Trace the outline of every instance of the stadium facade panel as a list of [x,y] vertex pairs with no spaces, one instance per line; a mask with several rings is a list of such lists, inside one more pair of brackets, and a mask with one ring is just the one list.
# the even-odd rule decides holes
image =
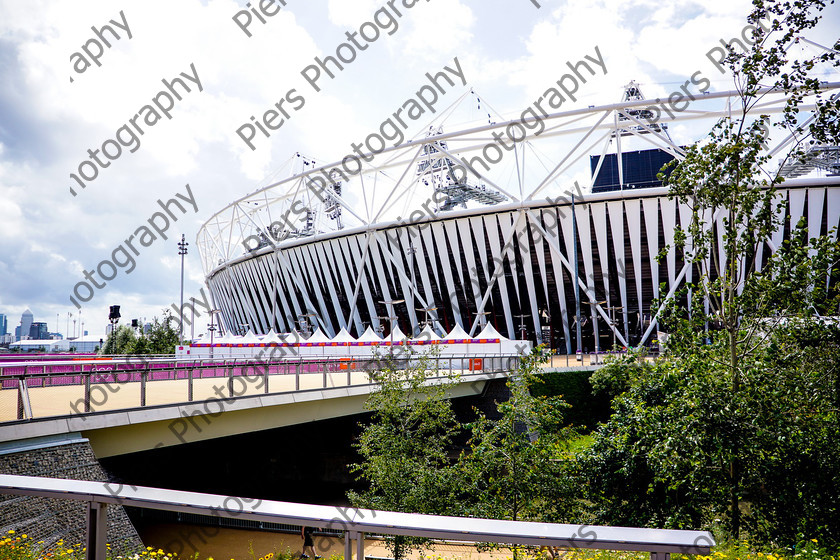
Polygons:
[[[471,334],[477,333],[485,320],[510,339],[528,339],[566,353],[575,352],[577,311],[575,277],[580,300],[581,347],[584,351],[649,344],[657,339],[655,302],[675,291],[700,273],[684,263],[682,250],[674,247],[675,230],[690,221],[690,209],[669,198],[664,187],[587,194],[571,199],[532,201],[430,214],[410,223],[384,223],[286,241],[279,245],[261,247],[217,265],[207,276],[208,287],[229,331],[284,332],[318,326],[331,337],[343,327],[359,337],[368,325],[388,336],[392,322],[408,335],[419,333],[427,320],[440,335],[458,325]],[[789,179],[778,193],[784,216],[782,226],[759,246],[753,264],[760,269],[771,252],[780,247],[800,218],[805,218],[811,237],[840,227],[840,177]],[[719,212],[705,220],[720,242],[725,213]],[[661,262],[656,257],[668,247]]]

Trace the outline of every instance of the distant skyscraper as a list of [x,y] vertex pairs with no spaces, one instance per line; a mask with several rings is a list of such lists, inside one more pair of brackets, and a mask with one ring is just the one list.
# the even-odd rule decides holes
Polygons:
[[27,308],[24,312],[21,317],[21,322],[19,327],[16,331],[16,336],[17,340],[21,340],[25,336],[29,336],[34,317],[31,311]]
[[33,322],[30,328],[29,335],[30,339],[35,340],[45,340],[49,339],[49,333],[47,323],[43,322]]
[[0,337],[1,337],[7,334],[7,316],[4,314],[0,314]]

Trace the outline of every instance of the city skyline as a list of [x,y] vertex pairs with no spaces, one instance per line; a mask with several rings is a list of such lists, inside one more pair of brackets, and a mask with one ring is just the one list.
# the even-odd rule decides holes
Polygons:
[[[57,315],[54,323],[48,320],[35,321],[36,314],[27,306],[21,315],[19,322],[15,324],[9,322],[9,314],[0,312],[0,343],[4,342],[3,337],[8,335],[13,338],[7,342],[13,342],[21,340],[23,336],[33,340],[48,340],[58,334],[63,338],[71,338],[84,336],[90,329],[84,329],[84,324],[80,318],[69,313],[67,317],[67,326],[62,329],[61,317]],[[33,332],[37,329],[37,333]]]

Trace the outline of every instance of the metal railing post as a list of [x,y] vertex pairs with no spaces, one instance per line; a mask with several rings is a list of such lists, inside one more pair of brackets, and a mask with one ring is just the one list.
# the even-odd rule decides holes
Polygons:
[[[148,364],[146,369],[141,372],[141,378],[140,382],[141,386],[140,403],[141,408],[146,406],[147,388],[147,383],[150,370]],[[87,396],[86,401],[87,403]]]
[[84,408],[85,412],[91,412],[91,401],[90,397],[91,383],[91,374],[89,371],[85,377],[84,394]]
[[348,531],[346,531],[344,536],[345,540],[345,551],[344,556],[345,560],[352,560],[352,554],[351,533]]
[[228,374],[228,389],[229,397],[233,399],[233,378],[236,365],[236,360],[235,358],[229,369]]
[[328,362],[324,361],[323,361],[321,365],[323,370],[323,388],[326,389],[328,384],[327,382],[328,374]]
[[192,402],[194,397],[194,385],[193,387],[194,370],[192,366],[188,369],[188,402]]
[[365,560],[365,555],[364,551],[365,547],[365,532],[356,533],[357,545],[356,556],[358,560]]
[[295,391],[299,391],[300,389],[300,372],[302,364],[301,360],[299,362],[295,364]]
[[106,560],[107,522],[107,504],[96,502],[88,502],[87,507],[86,548],[86,560]]
[[32,412],[31,405],[28,393],[28,388],[25,376],[18,379],[18,419],[30,419],[33,417]]
[[268,361],[263,364],[264,366],[264,393],[269,395],[269,381],[270,365],[270,361]]

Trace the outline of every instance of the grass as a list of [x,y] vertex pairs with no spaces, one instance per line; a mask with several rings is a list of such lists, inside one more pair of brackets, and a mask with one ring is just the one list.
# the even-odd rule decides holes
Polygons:
[[590,434],[586,434],[580,436],[569,443],[569,452],[576,454],[581,452],[585,450],[593,444],[594,440],[594,436]]

